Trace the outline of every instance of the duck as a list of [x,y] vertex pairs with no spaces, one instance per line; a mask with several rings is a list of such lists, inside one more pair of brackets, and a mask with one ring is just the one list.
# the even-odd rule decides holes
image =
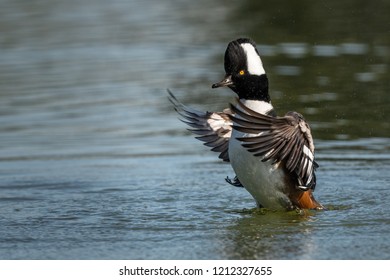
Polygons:
[[315,171],[319,166],[315,160],[314,155],[315,147],[309,124],[300,113],[292,111],[288,112],[283,116],[278,116],[271,102],[269,91],[269,82],[258,50],[254,41],[249,38],[240,38],[229,42],[224,55],[224,66],[225,74],[222,80],[212,85],[213,89],[227,87],[236,94],[236,102],[220,112],[204,112],[187,106],[180,102],[168,88],[169,98],[181,120],[189,126],[189,130],[201,141],[213,151],[218,153],[221,160],[230,163],[235,175],[233,179],[226,177],[226,182],[236,187],[245,188],[255,200],[257,207],[273,210],[313,209],[320,210],[325,208],[312,196],[316,186],[316,178]]

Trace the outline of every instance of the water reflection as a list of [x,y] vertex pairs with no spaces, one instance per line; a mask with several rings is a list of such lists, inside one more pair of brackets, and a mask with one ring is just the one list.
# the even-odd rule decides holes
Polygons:
[[221,246],[222,253],[226,258],[231,259],[303,259],[313,254],[316,246],[312,239],[313,229],[312,223],[315,221],[315,213],[298,214],[294,212],[288,213],[278,213],[268,212],[263,214],[255,213],[246,214],[233,225],[228,227],[228,240],[224,240]]

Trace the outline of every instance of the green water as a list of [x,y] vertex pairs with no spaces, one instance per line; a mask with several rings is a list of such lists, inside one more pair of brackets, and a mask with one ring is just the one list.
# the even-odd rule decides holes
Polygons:
[[[390,210],[390,146],[389,119],[390,3],[382,1],[243,1],[232,3],[221,1],[21,1],[0,1],[0,259],[389,259]],[[170,88],[185,103],[203,110],[222,110],[235,96],[227,89],[212,90],[210,85],[223,77],[223,54],[228,42],[240,36],[251,36],[257,43],[269,78],[272,103],[281,115],[292,109],[301,112],[310,123],[315,140],[317,161],[320,165],[315,196],[329,211],[298,213],[278,213],[254,210],[255,203],[246,191],[227,185],[223,178],[234,175],[230,166],[219,161],[216,156],[188,133],[167,100],[166,88]]]

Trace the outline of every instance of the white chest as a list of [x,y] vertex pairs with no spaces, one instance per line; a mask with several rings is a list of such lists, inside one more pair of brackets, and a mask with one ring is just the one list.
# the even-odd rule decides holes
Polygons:
[[[273,109],[273,108],[272,104],[264,101],[248,100],[241,99],[240,101],[246,106],[251,109],[255,111],[260,113],[265,114],[271,110]],[[239,109],[243,109],[241,108],[238,106]]]
[[[256,136],[233,130],[229,144],[229,158],[232,166],[238,178],[242,184],[260,205],[267,208],[278,209],[284,209],[291,204],[289,199],[285,194],[286,187],[284,178],[285,174],[282,168],[278,168],[279,164],[272,165],[268,162],[262,162],[262,157],[257,157],[246,150],[236,138],[249,136]],[[274,109],[270,103],[259,101],[245,101],[244,104],[251,109],[261,113],[264,113]]]

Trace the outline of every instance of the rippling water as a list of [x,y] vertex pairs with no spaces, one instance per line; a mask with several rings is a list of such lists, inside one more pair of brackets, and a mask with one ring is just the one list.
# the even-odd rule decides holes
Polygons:
[[[357,7],[353,1],[328,1],[324,4],[290,1],[245,1],[229,6],[221,1],[75,1],[0,1],[0,259],[344,259],[389,259],[390,210],[389,71],[390,49],[388,17],[390,6],[385,3],[366,3]],[[263,212],[256,210],[250,194],[225,184],[224,177],[233,175],[232,170],[187,133],[166,98],[166,87],[171,88],[183,102],[204,110],[221,110],[234,96],[227,90],[210,90],[211,84],[221,79],[223,72],[222,58],[227,42],[240,36],[249,36],[256,40],[270,79],[273,104],[282,113],[292,109],[303,113],[312,125],[319,165],[316,197],[330,210],[304,214]]]

